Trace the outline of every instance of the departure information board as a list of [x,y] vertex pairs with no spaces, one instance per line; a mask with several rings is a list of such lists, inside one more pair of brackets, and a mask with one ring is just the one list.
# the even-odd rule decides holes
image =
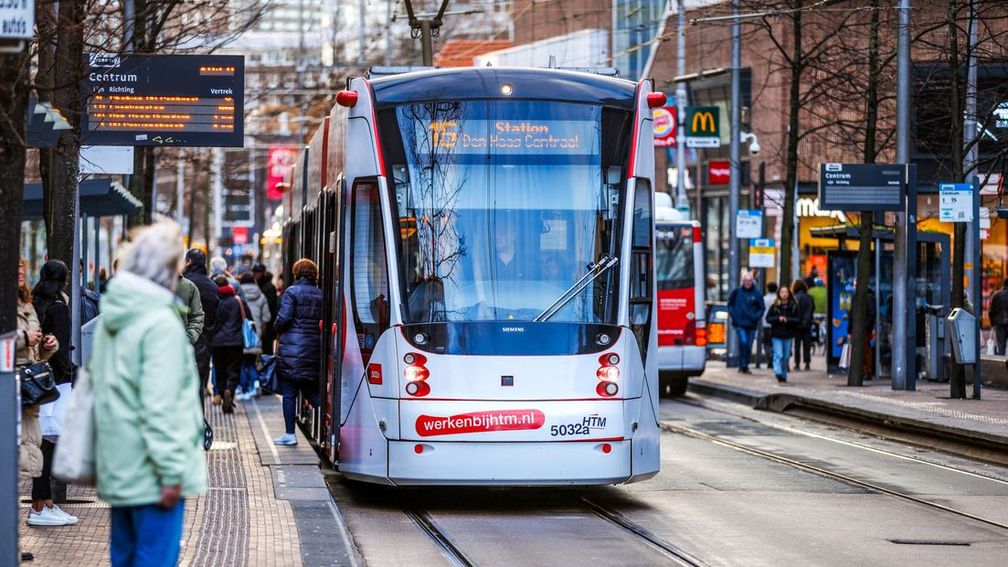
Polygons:
[[237,147],[243,146],[244,60],[243,56],[136,55],[89,54],[83,90],[89,95],[82,125],[84,143],[90,145]]

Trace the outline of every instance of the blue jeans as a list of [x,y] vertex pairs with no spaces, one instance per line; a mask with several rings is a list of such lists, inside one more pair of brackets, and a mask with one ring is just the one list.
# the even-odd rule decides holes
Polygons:
[[751,357],[752,347],[757,331],[753,329],[738,327],[734,327],[739,341],[739,351],[738,366],[740,370],[747,370],[749,366]]
[[256,366],[256,357],[252,355],[244,355],[240,372],[239,391],[244,393],[248,393],[252,391],[255,381],[260,380],[259,372]]
[[111,534],[111,546],[110,553],[112,567],[174,567],[178,563],[184,516],[184,500],[180,500],[173,509],[163,509],[155,504],[129,507],[113,507],[110,512]]
[[279,381],[280,388],[283,399],[282,405],[285,424],[285,432],[288,434],[294,434],[295,430],[295,413],[297,398],[299,393],[310,402],[313,407],[318,407],[318,387],[315,381],[311,380],[290,380],[282,378]]
[[792,343],[793,339],[772,338],[773,350],[773,368],[776,376],[787,378],[788,366],[790,362]]

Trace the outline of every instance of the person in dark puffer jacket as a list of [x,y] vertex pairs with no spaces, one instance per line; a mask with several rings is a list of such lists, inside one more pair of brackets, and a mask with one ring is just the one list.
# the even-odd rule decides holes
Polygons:
[[[226,414],[232,413],[235,391],[239,383],[242,358],[244,349],[243,330],[243,305],[238,304],[241,300],[225,276],[218,276],[215,282],[218,286],[219,301],[212,341],[213,361],[216,370],[218,383],[222,394],[222,412]],[[244,314],[249,311],[244,307]]]
[[292,270],[295,281],[281,296],[274,328],[279,335],[279,345],[277,351],[277,370],[283,401],[283,411],[286,429],[285,434],[273,440],[276,445],[297,445],[297,440],[294,431],[294,418],[296,398],[299,392],[317,407],[321,346],[322,292],[317,288],[318,269],[315,263],[308,259],[301,259],[294,263]]

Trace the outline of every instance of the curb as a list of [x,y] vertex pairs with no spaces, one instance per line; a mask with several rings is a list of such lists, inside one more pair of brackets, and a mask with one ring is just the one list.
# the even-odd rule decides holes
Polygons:
[[772,394],[739,388],[708,381],[690,379],[689,391],[749,406],[755,409],[783,413],[791,409],[801,408],[873,424],[893,429],[936,437],[963,444],[1001,451],[1008,452],[1008,436],[1005,436],[908,417],[892,415],[881,412],[792,393],[776,393]]

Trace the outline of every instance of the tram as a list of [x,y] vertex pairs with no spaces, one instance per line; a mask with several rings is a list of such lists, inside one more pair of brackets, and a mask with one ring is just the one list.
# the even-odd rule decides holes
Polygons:
[[703,248],[700,223],[687,217],[672,206],[671,197],[665,193],[657,193],[656,198],[656,245],[655,254],[657,289],[658,359],[660,392],[678,396],[685,394],[690,377],[699,376],[704,372],[707,358],[707,334],[704,297],[704,271]]
[[392,485],[536,485],[611,484],[644,480],[659,471],[659,421],[654,255],[654,173],[651,109],[666,102],[647,80],[637,83],[589,72],[490,67],[417,70],[370,79],[352,78],[291,173],[283,233],[286,272],[297,258],[308,257],[319,263],[324,298],[321,407],[301,407],[302,424],[345,477]]

